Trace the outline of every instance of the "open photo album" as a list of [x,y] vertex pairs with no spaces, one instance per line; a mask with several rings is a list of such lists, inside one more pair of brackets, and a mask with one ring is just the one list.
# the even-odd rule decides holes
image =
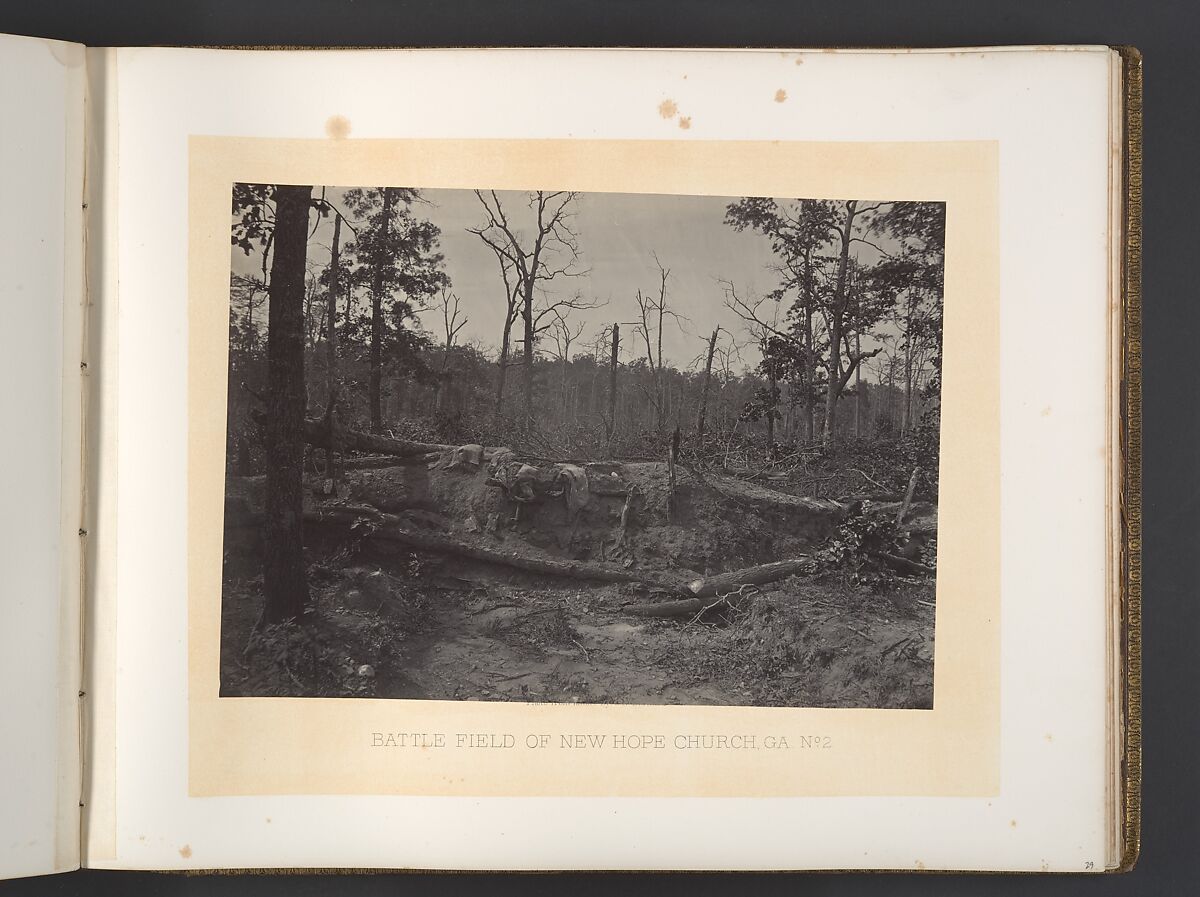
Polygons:
[[17,493],[0,542],[4,704],[0,876],[79,869],[806,870],[1121,871],[1136,862],[1140,831],[1141,57],[1128,47],[1044,47],[947,50],[275,50],[103,48],[0,35],[0,112],[15,126],[0,145],[0,175],[14,211],[4,228],[6,415],[15,429],[1,456]]

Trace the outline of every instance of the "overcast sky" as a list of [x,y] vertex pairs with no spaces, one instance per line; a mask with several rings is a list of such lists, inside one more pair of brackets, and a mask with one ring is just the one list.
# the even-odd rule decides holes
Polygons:
[[[740,343],[748,341],[743,323],[723,305],[722,279],[735,282],[740,297],[763,296],[779,283],[768,241],[756,232],[739,233],[724,223],[725,208],[737,197],[589,193],[578,195],[572,226],[578,236],[581,266],[589,271],[584,277],[560,278],[548,285],[549,295],[571,296],[577,292],[603,306],[572,312],[572,320],[585,322],[584,335],[571,350],[581,349],[598,332],[615,322],[632,325],[639,318],[635,295],[638,289],[658,295],[659,276],[652,252],[670,272],[667,287],[668,306],[688,319],[665,327],[663,346],[670,363],[685,368],[704,350],[704,342],[718,323],[736,335]],[[433,221],[441,230],[441,246],[453,293],[458,295],[469,322],[460,335],[461,342],[476,341],[494,351],[498,347],[504,313],[504,289],[495,255],[468,227],[478,228],[487,220],[479,200],[471,190],[423,189],[425,202],[413,205],[413,214]],[[497,191],[509,220],[523,238],[535,231],[525,192]],[[333,225],[327,218],[318,228],[309,244],[309,264],[327,265]],[[623,327],[624,359],[644,352],[644,346],[635,345],[631,327]],[[234,272],[251,273],[256,269],[255,260],[234,249]],[[436,311],[420,314],[424,326],[436,336],[442,320]],[[343,188],[327,188],[326,196],[340,207]],[[874,250],[864,246],[858,250],[864,263],[875,261]],[[757,363],[759,353],[748,347],[742,354],[747,363]]]

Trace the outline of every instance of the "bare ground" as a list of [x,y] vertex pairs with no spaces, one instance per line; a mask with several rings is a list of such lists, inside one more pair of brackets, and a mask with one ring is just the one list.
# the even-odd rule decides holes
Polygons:
[[728,620],[644,620],[621,609],[632,597],[614,585],[567,588],[501,572],[457,569],[458,582],[437,575],[433,584],[387,575],[392,596],[374,607],[362,605],[361,567],[342,577],[335,576],[315,585],[318,611],[307,625],[326,653],[307,669],[282,670],[265,651],[245,650],[260,604],[258,583],[229,583],[223,611],[222,694],[339,694],[377,697],[550,702],[921,708],[932,706],[932,587],[908,585],[884,596],[837,581],[807,582],[797,577],[763,590],[746,611]]
[[[261,605],[261,577],[254,577],[250,531],[228,527],[222,622],[222,695],[270,694],[546,702],[922,708],[933,706],[933,580],[895,578],[868,588],[843,575],[799,576],[759,588],[736,611],[668,621],[630,615],[627,606],[653,599],[638,585],[568,583],[474,561],[318,543],[308,548],[314,611],[302,625],[251,636]],[[354,472],[350,490],[424,513],[426,524],[461,534],[497,513],[501,531],[477,537],[558,557],[587,558],[685,578],[790,556],[821,542],[831,528],[806,511],[800,520],[714,496],[694,482],[681,490],[674,518],[666,515],[660,464],[620,472],[638,482],[643,498],[637,527],[615,554],[611,535],[624,498],[597,494],[575,518],[556,505],[524,509],[523,520],[474,474],[404,469]],[[243,499],[258,487],[231,480],[230,494]]]

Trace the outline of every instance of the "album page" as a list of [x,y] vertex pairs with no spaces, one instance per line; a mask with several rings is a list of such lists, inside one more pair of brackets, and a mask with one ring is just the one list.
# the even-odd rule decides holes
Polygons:
[[110,403],[97,488],[118,498],[97,646],[89,784],[88,866],[126,868],[795,869],[856,868],[1102,871],[1110,863],[1109,624],[1111,316],[1114,53],[1085,48],[972,51],[304,51],[120,50],[103,57],[108,109],[117,123],[104,248]]
[[0,375],[3,379],[5,432],[0,459],[7,476],[5,514],[0,522],[0,662],[4,723],[0,730],[0,786],[5,808],[0,820],[0,878],[76,869],[79,863],[80,742],[79,733],[82,476],[83,168],[85,79],[82,46],[62,42],[0,35],[0,113],[6,123],[0,146],[0,177],[11,212],[0,227],[0,260],[5,273],[0,289],[7,321],[0,333]]

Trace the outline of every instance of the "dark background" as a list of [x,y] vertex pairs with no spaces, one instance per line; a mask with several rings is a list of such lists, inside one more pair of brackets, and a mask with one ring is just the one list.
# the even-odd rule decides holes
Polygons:
[[[52,2],[41,0],[0,0],[0,31],[58,38],[96,45],[201,44],[460,46],[943,46],[1070,43],[1133,44],[1145,55],[1144,402],[1145,790],[1142,858],[1136,870],[1125,876],[793,875],[702,876],[596,875],[490,876],[408,875],[323,877],[211,876],[87,872],[0,884],[0,895],[142,894],[447,894],[638,893],[704,895],[716,893],[791,894],[1200,894],[1196,855],[1200,850],[1195,763],[1200,760],[1197,646],[1199,636],[1200,503],[1196,345],[1200,311],[1195,282],[1200,130],[1200,5],[1194,2],[965,2],[961,0],[823,0],[819,3],[742,0],[548,2],[544,0],[199,0],[195,2]],[[1049,378],[1055,364],[1069,363],[1070,333],[1063,333],[1063,358],[1045,361]]]

